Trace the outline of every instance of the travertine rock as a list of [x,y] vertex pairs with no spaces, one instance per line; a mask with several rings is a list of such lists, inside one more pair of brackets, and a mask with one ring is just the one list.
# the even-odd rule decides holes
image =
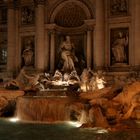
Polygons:
[[9,90],[1,89],[0,92],[0,116],[8,116],[13,115],[15,110],[16,100],[17,98],[24,95],[24,91],[14,90]]

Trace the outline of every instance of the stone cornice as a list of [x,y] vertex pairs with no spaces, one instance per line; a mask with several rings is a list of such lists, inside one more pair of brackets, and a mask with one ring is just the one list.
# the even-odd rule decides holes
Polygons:
[[[89,29],[86,24],[81,25],[83,26],[78,27],[74,27],[70,28],[64,27],[59,26],[53,23],[51,24],[46,24],[45,27],[48,31],[51,31],[62,32],[66,34],[77,34],[86,32],[88,29],[89,31]],[[89,26],[93,29],[90,30],[93,30],[94,26]]]
[[92,31],[93,30],[96,23],[97,22],[93,19],[88,19],[90,20],[84,20],[85,25],[87,30],[91,31],[90,30]]
[[113,18],[109,18],[108,21],[110,24],[119,23],[127,23],[131,22],[131,16],[126,16],[128,17],[119,17]]

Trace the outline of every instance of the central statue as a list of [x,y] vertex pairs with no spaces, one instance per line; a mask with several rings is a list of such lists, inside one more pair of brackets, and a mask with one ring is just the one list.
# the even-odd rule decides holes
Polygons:
[[63,64],[62,71],[66,72],[70,72],[74,70],[75,70],[75,68],[74,63],[77,62],[78,62],[78,60],[76,56],[75,55],[75,48],[73,43],[71,42],[70,37],[71,36],[66,36],[66,40],[63,42],[62,43],[60,46],[61,52],[61,57],[64,62]]

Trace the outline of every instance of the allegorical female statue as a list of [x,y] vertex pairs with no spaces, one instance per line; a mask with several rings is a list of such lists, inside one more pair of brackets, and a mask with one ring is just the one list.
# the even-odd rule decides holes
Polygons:
[[24,64],[25,66],[29,66],[33,64],[33,50],[32,41],[30,40],[28,40],[24,50],[23,51],[22,56],[24,60]]
[[64,61],[62,71],[69,72],[75,70],[75,68],[74,63],[77,62],[78,62],[78,60],[76,56],[75,55],[75,48],[73,43],[71,42],[70,37],[71,36],[66,36],[66,40],[63,42],[62,43],[60,46],[61,52],[61,57],[63,60]]
[[114,56],[115,60],[115,63],[123,63],[127,60],[126,51],[125,51],[128,44],[128,36],[126,35],[124,36],[122,32],[119,32],[118,38],[114,41],[112,48],[112,52]]

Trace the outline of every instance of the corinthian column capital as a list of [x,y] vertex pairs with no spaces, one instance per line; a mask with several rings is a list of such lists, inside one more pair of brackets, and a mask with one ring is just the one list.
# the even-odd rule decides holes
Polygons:
[[15,5],[14,7],[14,3],[13,0],[8,0],[7,3],[8,8],[10,9],[14,9]]
[[44,5],[46,0],[34,0],[35,5]]

